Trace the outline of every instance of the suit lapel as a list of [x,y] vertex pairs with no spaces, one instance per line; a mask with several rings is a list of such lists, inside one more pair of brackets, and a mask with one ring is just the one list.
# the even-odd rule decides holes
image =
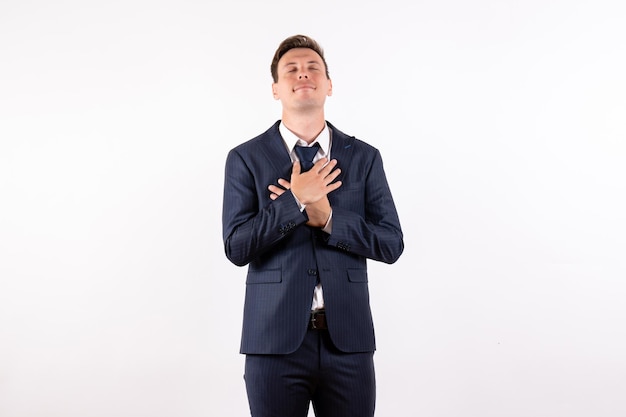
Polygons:
[[263,146],[261,147],[261,151],[277,173],[279,177],[289,180],[292,167],[291,159],[278,128],[280,121],[277,121],[265,134],[263,140]]
[[338,177],[337,180],[343,181],[345,174],[348,170],[349,163],[352,157],[353,146],[355,138],[347,135],[337,129],[331,124],[327,122],[332,133],[332,138],[331,159],[335,159],[338,161],[338,165],[342,171]]
[[[279,125],[280,121],[278,121],[264,134],[263,145],[260,150],[279,176],[288,180],[291,174],[292,166],[291,158],[282,138],[279,131]],[[332,136],[331,158],[338,160],[338,166],[342,167],[342,171],[337,180],[342,180],[348,169],[349,163],[352,157],[353,146],[355,138],[345,134],[333,126],[331,123],[327,122]]]

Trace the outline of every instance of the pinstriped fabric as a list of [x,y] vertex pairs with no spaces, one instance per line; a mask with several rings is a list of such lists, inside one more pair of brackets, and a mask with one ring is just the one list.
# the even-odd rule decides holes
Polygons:
[[298,208],[291,193],[286,192],[273,202],[269,197],[268,184],[276,184],[277,178],[290,178],[291,161],[279,133],[278,122],[265,133],[231,150],[226,161],[223,214],[223,234],[226,256],[236,265],[248,265],[241,348],[243,354],[285,354],[293,352],[300,346],[305,335],[313,291],[318,275],[324,289],[325,307],[330,336],[339,350],[346,352],[372,352],[375,348],[374,329],[370,310],[366,258],[391,263],[398,259],[403,250],[403,238],[394,203],[386,180],[381,156],[377,150],[363,142],[344,134],[329,124],[333,139],[333,158],[338,160],[343,186],[329,195],[333,211],[333,230],[331,236],[305,225],[307,218]]
[[327,332],[308,331],[302,344],[296,352],[286,355],[246,355],[245,379],[252,417],[307,417],[308,403],[312,401],[317,417],[365,417],[374,415],[376,384],[372,352],[346,354],[337,350],[330,340]]

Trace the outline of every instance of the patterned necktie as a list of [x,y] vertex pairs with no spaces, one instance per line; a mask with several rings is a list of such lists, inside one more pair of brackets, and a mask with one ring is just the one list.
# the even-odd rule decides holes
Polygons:
[[296,145],[294,149],[299,160],[301,165],[301,172],[305,172],[312,168],[313,164],[313,160],[318,151],[320,147],[319,143],[316,143],[309,147]]

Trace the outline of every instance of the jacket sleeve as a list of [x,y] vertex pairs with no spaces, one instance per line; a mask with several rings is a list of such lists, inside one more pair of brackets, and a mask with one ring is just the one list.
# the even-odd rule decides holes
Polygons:
[[394,263],[400,256],[404,250],[403,235],[395,205],[386,178],[380,153],[376,150],[373,161],[369,170],[365,175],[364,188],[364,206],[361,212],[348,209],[340,203],[333,206],[333,218],[332,231],[327,241],[328,245],[334,246],[343,251],[386,263]]
[[288,235],[295,228],[308,220],[306,214],[300,211],[291,192],[287,191],[274,201],[269,200],[268,184],[262,184],[249,167],[242,155],[236,150],[232,150],[228,153],[225,170],[223,208],[222,217],[225,254],[230,261],[236,265],[242,266],[247,264],[272,247]]

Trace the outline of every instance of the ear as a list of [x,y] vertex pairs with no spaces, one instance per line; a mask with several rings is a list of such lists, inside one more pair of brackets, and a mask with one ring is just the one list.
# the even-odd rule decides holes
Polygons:
[[273,83],[272,86],[272,93],[275,100],[279,100],[278,90],[277,87],[276,83]]
[[331,79],[327,80],[329,81],[329,87],[328,89],[327,96],[332,96],[332,81]]

